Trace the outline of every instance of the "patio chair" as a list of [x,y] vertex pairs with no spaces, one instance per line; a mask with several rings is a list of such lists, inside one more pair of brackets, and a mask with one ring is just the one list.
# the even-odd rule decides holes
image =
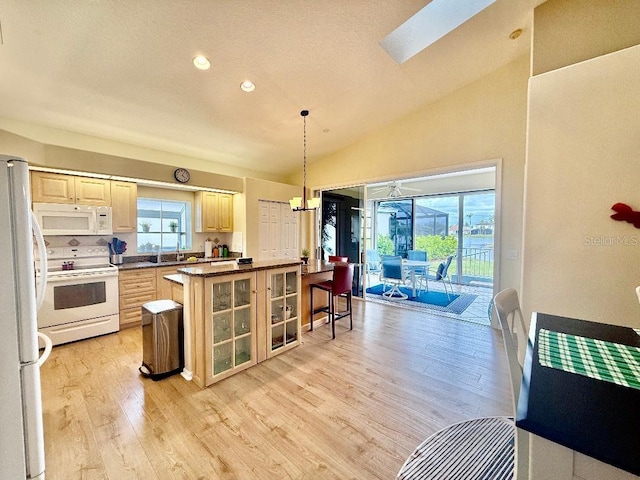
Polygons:
[[381,271],[381,262],[380,257],[377,250],[371,249],[366,249],[366,263],[365,265],[367,277],[367,285],[372,286],[371,277],[372,274],[377,274],[379,279]]
[[446,260],[439,265],[434,278],[433,281],[438,282],[442,282],[445,290],[448,300],[450,300],[450,293],[447,288],[447,282],[452,295],[453,294],[453,290],[450,278],[448,274],[448,270],[455,255],[449,255]]
[[[457,480],[478,479],[507,480],[528,478],[528,434],[517,429],[513,417],[496,416],[471,419],[445,427],[428,438],[414,450],[401,468],[396,478],[398,480],[418,480],[453,479]],[[512,385],[514,414],[522,379],[522,369],[518,361],[511,325],[518,316],[523,329],[524,324],[520,310],[517,294],[514,289],[506,289],[497,294],[494,303],[502,329],[504,342]]]
[[[383,283],[383,289],[382,296],[391,299],[407,299],[409,296],[400,290],[400,286],[404,286],[406,281],[405,272],[402,263],[402,257],[398,256],[394,256],[382,255],[382,270],[380,278]],[[388,286],[390,289],[386,290]]]

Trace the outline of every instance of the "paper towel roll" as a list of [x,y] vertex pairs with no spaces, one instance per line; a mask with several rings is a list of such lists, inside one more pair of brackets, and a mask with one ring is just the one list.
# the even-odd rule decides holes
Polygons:
[[213,255],[212,250],[213,246],[213,242],[211,241],[205,241],[205,258],[211,258]]

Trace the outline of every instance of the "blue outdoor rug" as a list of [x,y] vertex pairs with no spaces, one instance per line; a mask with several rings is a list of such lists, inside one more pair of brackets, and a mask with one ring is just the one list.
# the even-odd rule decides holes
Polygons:
[[[397,297],[392,298],[391,301],[406,304],[412,304],[419,303],[421,306],[438,311],[458,314],[462,314],[466,309],[477,297],[477,295],[471,294],[450,294],[448,298],[446,293],[437,291],[421,292],[415,297],[413,297],[411,288],[405,287],[400,287],[401,291],[409,296],[407,299],[401,299]],[[383,287],[382,283],[365,289],[367,294],[376,295],[383,299],[389,299],[382,296]]]

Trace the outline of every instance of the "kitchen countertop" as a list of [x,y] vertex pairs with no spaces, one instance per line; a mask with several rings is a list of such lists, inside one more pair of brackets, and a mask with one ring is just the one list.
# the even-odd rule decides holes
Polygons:
[[332,271],[334,264],[326,262],[319,260],[309,260],[307,265],[302,265],[302,276],[325,272]]
[[182,274],[169,274],[164,276],[164,280],[165,279],[169,281],[180,285],[184,285],[184,278]]
[[301,260],[280,259],[264,261],[255,261],[250,264],[239,264],[231,259],[226,259],[232,262],[225,262],[219,265],[203,264],[199,266],[186,266],[178,270],[179,273],[185,274],[190,276],[203,277],[219,276],[231,273],[242,273],[277,268],[297,265],[301,265]]
[[148,261],[125,263],[118,265],[119,270],[129,270],[175,266],[187,266],[201,264],[208,264],[213,262],[226,261],[235,261],[235,258],[205,258],[199,257],[194,263],[186,260],[178,261],[163,261],[159,263]]

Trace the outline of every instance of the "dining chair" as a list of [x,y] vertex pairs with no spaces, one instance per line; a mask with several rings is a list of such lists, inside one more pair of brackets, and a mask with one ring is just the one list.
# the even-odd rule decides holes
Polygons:
[[[402,257],[400,256],[382,255],[382,269],[380,278],[383,283],[382,296],[391,299],[407,299],[408,295],[400,290],[400,287],[405,285],[406,280],[405,271],[402,264]],[[388,286],[390,289],[386,290]]]
[[[528,474],[528,436],[516,428],[513,417],[501,416],[475,418],[451,425],[435,433],[418,446],[405,462],[398,473],[396,480],[424,480],[437,479],[458,480],[481,479],[501,480],[526,479]],[[519,317],[521,328],[525,328],[518,301],[517,292],[513,289],[507,289],[498,293],[493,300],[502,329],[513,394],[514,414],[522,378],[522,369],[517,358],[517,351],[513,335],[513,323]]]
[[[520,329],[522,335],[526,337],[528,331],[521,311],[517,291],[511,287],[499,292],[494,298],[494,304],[499,322],[501,326],[511,380],[514,415],[517,407],[523,372],[518,356],[518,343],[516,327]],[[517,461],[517,466],[516,470],[518,479],[528,478],[528,441],[529,437],[527,433],[514,427]]]
[[335,256],[329,255],[328,258],[328,262],[330,263],[345,262],[345,263],[349,261],[348,257],[346,256]]
[[[428,292],[428,274],[429,268],[425,266],[409,266],[408,271],[413,275],[416,280],[418,291],[424,290]],[[423,250],[407,250],[407,259],[411,260],[427,262],[428,258],[427,252]]]
[[[324,312],[328,313],[328,320],[331,324],[332,332],[332,338],[335,339],[335,321],[348,315],[350,319],[350,331],[353,327],[352,310],[352,288],[354,269],[354,264],[350,263],[342,262],[334,264],[332,279],[310,285],[310,308],[311,312],[310,327],[310,331],[313,331],[313,321],[315,313]],[[328,304],[322,307],[314,308],[314,289],[319,289],[328,293]],[[346,310],[338,312],[337,300],[341,297],[346,299]]]
[[[453,290],[450,278],[448,272],[448,270],[455,255],[449,255],[445,261],[439,264],[439,265],[434,278],[433,277],[433,281],[438,282],[442,282],[447,296],[448,300],[450,300],[450,293],[453,294]],[[447,288],[447,282],[449,286],[449,291]]]

